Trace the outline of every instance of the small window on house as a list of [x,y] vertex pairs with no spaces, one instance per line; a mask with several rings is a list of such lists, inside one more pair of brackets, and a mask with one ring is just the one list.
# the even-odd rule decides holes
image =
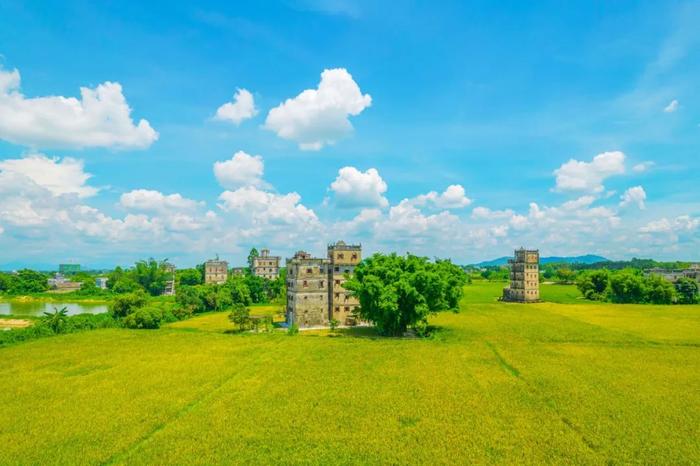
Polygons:
[[335,299],[339,299],[340,295],[339,293],[335,293]]
[[352,255],[352,259],[354,260],[357,259],[358,255],[357,257],[357,253],[353,253]]
[[320,282],[320,286],[321,288],[324,287],[324,282],[322,279]]
[[345,306],[344,309],[345,311],[349,311],[350,310],[349,306]]
[[340,311],[340,307],[339,306],[335,306],[335,312],[339,312]]
[[305,279],[303,282],[303,287],[307,287],[308,285],[307,281]]
[[311,274],[312,273],[312,269],[311,268],[307,268],[306,271],[307,274]]
[[335,280],[335,284],[338,285],[340,285],[340,280]]
[[336,271],[334,272],[339,272],[340,269],[337,265],[334,270]]

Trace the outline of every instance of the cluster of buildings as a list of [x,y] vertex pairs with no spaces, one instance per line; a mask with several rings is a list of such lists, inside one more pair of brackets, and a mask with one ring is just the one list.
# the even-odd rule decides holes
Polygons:
[[[342,286],[362,259],[361,245],[354,245],[339,241],[328,245],[326,257],[315,257],[304,251],[297,252],[293,257],[286,260],[287,275],[286,318],[289,325],[295,324],[303,328],[322,326],[328,326],[334,318],[340,325],[355,325],[359,322],[354,314],[360,303]],[[252,258],[251,274],[271,280],[279,277],[281,257],[271,255],[269,249],[262,249],[259,256]],[[228,278],[230,269],[227,262],[218,258],[206,262],[204,266],[204,281],[208,284],[224,284]],[[244,268],[233,268],[231,274],[244,274]]]
[[[271,256],[269,249],[262,249],[259,256],[254,257],[250,274],[271,280],[278,278],[279,274],[281,257],[277,256]],[[228,261],[217,259],[209,260],[204,264],[204,282],[207,284],[224,284],[228,278],[229,270]],[[242,275],[246,272],[244,267],[237,267],[230,270],[233,275]]]
[[287,279],[287,297],[286,320],[289,325],[295,324],[302,328],[320,326],[328,326],[333,319],[340,325],[355,325],[359,323],[355,313],[360,303],[343,285],[349,275],[353,275],[355,267],[362,261],[361,245],[352,245],[339,241],[328,245],[326,257],[312,257],[309,253],[302,251],[297,252],[294,257],[286,260]]
[[502,301],[515,302],[536,302],[540,300],[539,281],[539,251],[526,249],[522,248],[515,250],[513,259],[509,259],[510,269],[510,286],[503,289]]
[[644,271],[646,275],[657,275],[661,276],[667,280],[673,282],[675,282],[681,278],[689,278],[700,282],[700,264],[691,264],[687,269],[674,269],[652,268]]

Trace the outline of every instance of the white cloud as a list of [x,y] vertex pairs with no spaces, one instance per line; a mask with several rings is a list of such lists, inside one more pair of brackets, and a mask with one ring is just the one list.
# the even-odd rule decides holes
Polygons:
[[636,173],[643,173],[647,171],[656,164],[652,161],[646,161],[641,163],[637,164],[632,167],[632,171]]
[[258,226],[266,224],[288,225],[311,224],[317,223],[318,219],[314,211],[300,203],[301,196],[294,192],[283,195],[276,194],[260,190],[255,187],[244,187],[233,191],[225,191],[219,197],[220,202],[219,206],[224,212],[237,214],[238,219],[245,224]]
[[247,89],[237,89],[232,102],[227,102],[218,108],[215,117],[216,120],[225,121],[229,121],[239,126],[242,121],[249,119],[257,115],[258,111],[255,105],[253,96]]
[[137,189],[120,195],[120,203],[124,208],[149,212],[162,212],[170,210],[194,210],[203,205],[203,203],[186,198],[178,193],[167,195],[155,190]]
[[463,208],[471,204],[472,201],[466,197],[464,188],[460,185],[451,185],[446,188],[444,192],[440,194],[434,191],[418,196],[411,200],[415,205],[420,206],[431,204],[438,208],[445,209],[454,209]]
[[120,83],[106,82],[93,89],[84,87],[80,88],[81,100],[73,97],[54,96],[27,98],[20,92],[20,76],[18,71],[7,72],[0,69],[0,138],[13,143],[34,147],[108,147],[137,149],[149,147],[158,138],[158,134],[145,119],[141,119],[136,126],[130,117],[131,109],[126,102]]
[[320,150],[323,146],[334,143],[339,139],[351,133],[353,128],[348,117],[359,115],[363,110],[371,105],[372,99],[369,94],[362,94],[360,88],[345,68],[323,70],[318,89],[308,89],[270,110],[266,118],[265,127],[275,132],[279,137],[297,142],[302,150]]
[[664,233],[687,232],[693,231],[700,227],[700,218],[694,218],[687,215],[681,215],[672,220],[665,217],[648,223],[639,229],[640,232],[645,233]]
[[381,177],[376,169],[371,168],[363,172],[354,167],[347,166],[340,169],[337,177],[331,184],[329,189],[334,192],[337,205],[340,207],[386,207],[388,202],[384,195],[388,188],[386,183]]
[[606,152],[596,155],[591,162],[584,162],[571,159],[553,172],[556,177],[556,191],[577,191],[600,192],[604,190],[603,181],[610,176],[622,174],[625,172],[625,154],[619,151],[614,151],[610,152]]
[[486,207],[480,206],[479,207],[475,207],[472,211],[471,217],[474,219],[497,219],[510,218],[514,214],[513,210],[509,209],[503,210],[492,210]]
[[642,186],[636,186],[628,189],[624,192],[621,198],[620,206],[625,207],[632,204],[636,204],[640,210],[645,208],[646,193]]
[[38,185],[50,191],[53,195],[74,194],[81,198],[93,196],[98,192],[97,188],[85,185],[92,175],[84,171],[84,165],[82,160],[66,157],[62,160],[56,157],[50,158],[42,154],[31,154],[19,159],[12,159],[0,160],[0,171],[16,174],[26,177]]
[[397,205],[390,207],[388,218],[379,224],[377,229],[377,233],[380,237],[401,239],[410,238],[414,239],[419,238],[423,241],[439,237],[446,238],[445,234],[456,234],[456,229],[459,223],[458,217],[446,211],[431,215],[424,215],[409,199],[404,199]]
[[678,100],[674,99],[662,110],[666,113],[671,113],[675,112],[678,108],[679,104]]
[[264,172],[264,162],[261,156],[248,154],[243,151],[237,151],[230,160],[215,163],[213,168],[215,176],[220,185],[227,189],[235,189],[246,186],[264,186],[265,184],[262,179]]

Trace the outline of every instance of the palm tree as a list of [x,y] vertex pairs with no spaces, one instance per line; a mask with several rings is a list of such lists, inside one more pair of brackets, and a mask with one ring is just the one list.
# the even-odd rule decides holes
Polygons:
[[43,320],[54,333],[61,333],[63,330],[67,322],[68,312],[67,307],[64,307],[60,310],[54,307],[54,312],[49,312],[45,311],[44,314]]

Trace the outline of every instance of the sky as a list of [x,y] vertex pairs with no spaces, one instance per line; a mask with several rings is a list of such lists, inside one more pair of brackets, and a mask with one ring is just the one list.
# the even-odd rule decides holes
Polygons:
[[700,27],[700,2],[550,2],[289,0],[274,2],[31,2],[0,0],[0,269],[77,262],[86,267],[110,267],[153,256],[186,267],[218,256],[240,266],[253,246],[289,258],[297,249],[324,256],[327,244],[338,240],[362,244],[365,253],[397,251],[470,263],[508,255],[517,247],[539,248],[543,256],[597,254],[613,259],[700,260]]

